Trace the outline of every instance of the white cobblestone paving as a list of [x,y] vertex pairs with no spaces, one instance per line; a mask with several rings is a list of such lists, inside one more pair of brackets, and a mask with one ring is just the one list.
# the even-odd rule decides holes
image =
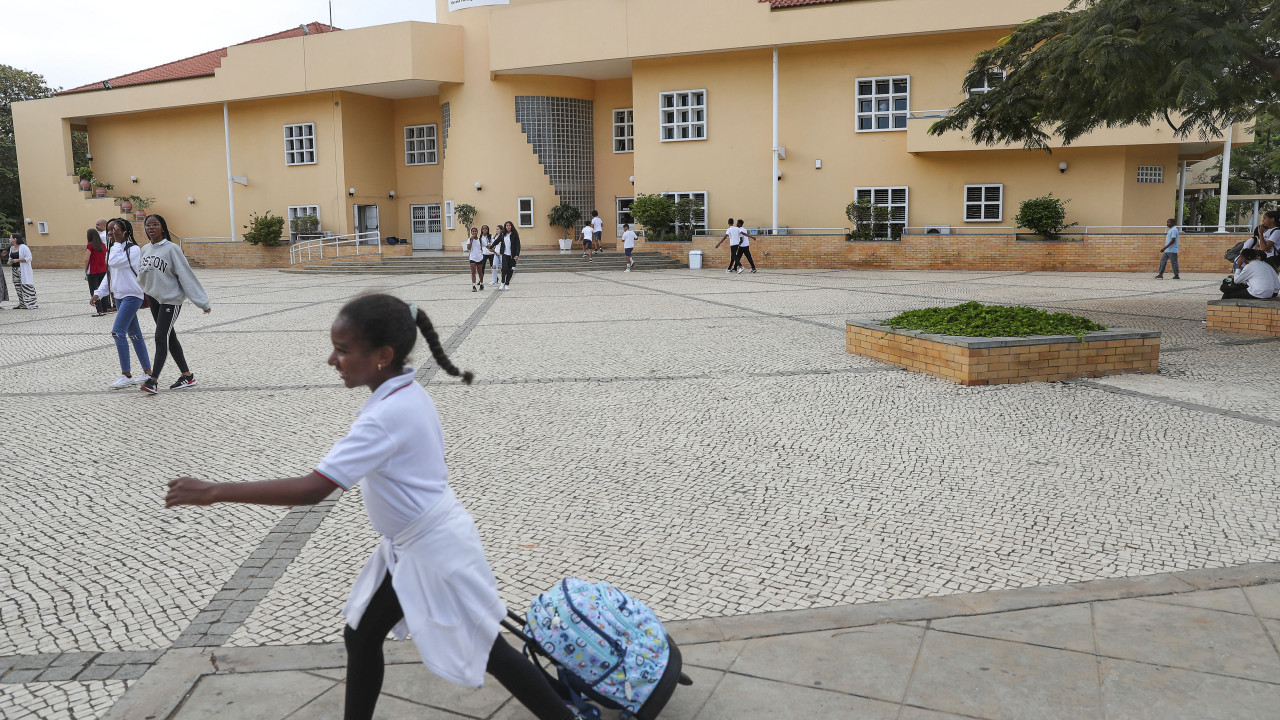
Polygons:
[[[304,473],[344,432],[367,393],[342,389],[325,362],[328,326],[342,301],[367,289],[387,289],[428,309],[442,338],[462,338],[452,357],[480,381],[470,389],[440,373],[427,384],[442,414],[453,486],[476,518],[506,601],[516,608],[566,574],[608,579],[646,599],[667,619],[697,618],[1048,584],[1280,560],[1276,445],[1280,402],[1273,388],[1280,342],[1208,332],[1202,322],[1218,276],[1186,274],[1181,284],[1128,274],[770,271],[758,273],[519,274],[508,292],[470,293],[464,276],[304,276],[265,271],[200,271],[216,307],[210,316],[188,306],[177,327],[200,385],[183,393],[106,392],[117,371],[107,318],[90,318],[83,278],[70,270],[39,272],[40,311],[0,311],[0,395],[8,440],[0,448],[6,491],[0,509],[0,717],[95,718],[123,693],[139,653],[167,649],[239,571],[288,511],[240,506],[163,511],[164,482],[182,473],[228,481]],[[1109,324],[1163,332],[1162,373],[1076,382],[967,389],[845,353],[844,320],[972,299],[1076,312]],[[376,540],[355,491],[339,499],[296,554],[225,626],[230,646],[283,645],[340,640],[341,602]],[[75,658],[104,651],[125,653],[113,665]],[[162,386],[178,374],[170,361]]]

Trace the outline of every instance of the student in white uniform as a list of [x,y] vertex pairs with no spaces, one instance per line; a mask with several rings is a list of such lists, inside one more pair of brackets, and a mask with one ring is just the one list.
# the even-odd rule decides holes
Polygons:
[[623,224],[624,231],[622,237],[624,249],[627,261],[625,272],[630,272],[634,264],[632,254],[637,236],[635,232],[631,230],[629,224]]
[[734,223],[734,218],[728,218],[728,227],[722,239],[716,244],[715,248],[718,249],[723,242],[728,238],[730,245],[730,263],[725,273],[729,273],[733,271],[738,262],[739,232]]
[[373,293],[344,305],[330,329],[333,350],[328,359],[348,388],[363,386],[373,391],[347,436],[333,447],[313,472],[301,477],[241,483],[211,483],[185,477],[170,481],[165,507],[232,502],[271,505],[301,505],[319,503],[337,487],[345,491],[363,481],[363,497],[370,522],[383,538],[356,580],[343,611],[348,621],[344,636],[348,657],[345,720],[371,719],[385,675],[382,645],[389,631],[402,640],[410,632],[426,667],[436,674],[457,684],[481,687],[486,670],[539,718],[573,718],[573,714],[533,664],[499,636],[499,624],[506,612],[473,521],[448,486],[442,430],[433,401],[405,363],[420,330],[440,368],[470,384],[473,374],[460,372],[447,357],[427,314],[393,296]]
[[593,231],[593,238],[596,252],[602,252],[603,221],[599,216],[598,211],[593,209],[592,214],[591,224]]
[[591,225],[583,225],[581,233],[582,237],[582,242],[585,250],[584,255],[589,262],[593,262],[593,253],[594,231]]
[[471,272],[472,292],[484,289],[483,277],[485,257],[479,228],[471,228],[470,236],[466,242]]
[[750,252],[750,243],[753,238],[750,234],[743,226],[745,221],[740,218],[737,222],[737,227],[739,239],[739,245],[737,267],[736,272],[743,273],[742,260],[745,256],[752,268],[751,272],[756,274],[756,268],[753,257]]

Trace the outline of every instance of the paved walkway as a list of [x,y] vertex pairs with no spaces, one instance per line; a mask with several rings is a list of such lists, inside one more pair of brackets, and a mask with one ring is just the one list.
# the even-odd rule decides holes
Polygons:
[[[1206,332],[1201,320],[1219,277],[1187,275],[1178,283],[1122,274],[778,271],[730,277],[718,272],[548,274],[518,278],[509,292],[471,293],[464,276],[311,278],[264,271],[203,271],[215,313],[185,313],[179,331],[200,385],[154,397],[104,388],[116,376],[107,318],[89,318],[82,276],[62,270],[38,274],[40,311],[0,311],[0,403],[15,441],[0,444],[6,491],[0,500],[0,717],[96,719],[186,656],[211,671],[216,658],[284,657],[293,669],[342,666],[298,663],[299,654],[337,647],[344,594],[375,541],[357,492],[296,510],[236,506],[163,511],[163,482],[182,473],[226,481],[296,474],[308,470],[345,431],[365,395],[341,388],[325,362],[328,326],[341,302],[371,287],[390,290],[428,310],[458,366],[476,371],[480,382],[468,388],[424,365],[420,374],[441,410],[453,486],[475,516],[507,603],[516,608],[566,574],[609,579],[651,603],[696,655],[699,627],[843,613],[913,602],[1280,562],[1274,442],[1280,409],[1273,387],[1276,340]],[[843,321],[969,300],[1036,305],[1163,333],[1161,374],[992,388],[964,388],[846,354]],[[701,713],[729,712],[732,692],[719,690]],[[903,699],[857,685],[842,688],[892,704]]]

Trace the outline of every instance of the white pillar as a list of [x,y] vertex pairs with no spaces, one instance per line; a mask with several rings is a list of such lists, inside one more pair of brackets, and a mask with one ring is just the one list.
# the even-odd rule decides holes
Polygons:
[[1219,224],[1218,233],[1226,233],[1227,203],[1231,156],[1231,146],[1233,135],[1233,126],[1229,126],[1224,148],[1222,168],[1221,188],[1220,193]]
[[1182,225],[1184,221],[1184,216],[1186,189],[1186,181],[1187,161],[1179,161],[1179,197],[1177,209],[1177,222],[1178,226]]
[[778,231],[778,197],[779,189],[778,185],[779,165],[779,112],[778,67],[778,50],[775,45],[772,56],[773,63],[772,70],[772,197],[772,221],[773,235],[776,236]]
[[236,220],[235,213],[232,169],[230,153],[229,126],[229,115],[227,102],[223,102],[223,109],[225,153],[229,209],[230,226],[230,240],[236,239]]

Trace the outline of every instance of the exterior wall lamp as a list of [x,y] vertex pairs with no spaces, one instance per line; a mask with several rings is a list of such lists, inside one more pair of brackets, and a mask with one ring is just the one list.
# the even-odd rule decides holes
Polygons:
[[482,190],[482,186],[481,182],[478,181],[473,184],[477,192]]
[[347,193],[349,197],[354,197],[355,193],[355,188],[353,187],[349,187]]
[[394,190],[390,190],[388,196],[391,199],[395,199],[396,195],[396,191]]
[[196,204],[196,199],[192,196],[188,196],[187,199],[188,204],[192,205]]
[[1065,161],[1059,162],[1058,168],[1061,173],[1065,174],[1069,164]]
[[130,176],[130,178],[131,182],[135,184],[139,182],[137,176]]

